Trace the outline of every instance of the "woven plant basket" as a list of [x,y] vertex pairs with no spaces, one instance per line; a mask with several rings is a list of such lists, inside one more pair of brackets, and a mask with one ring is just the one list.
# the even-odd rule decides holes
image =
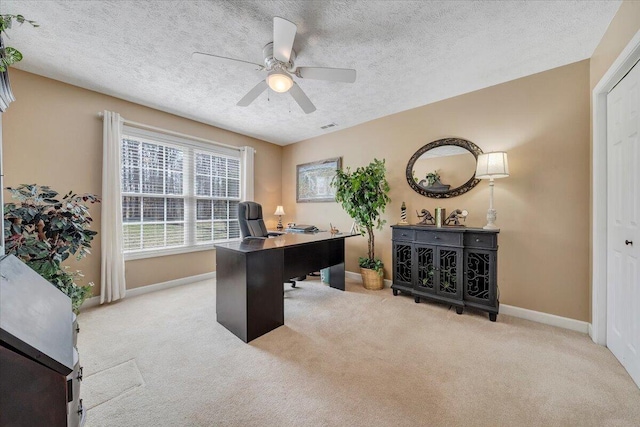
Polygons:
[[364,288],[370,290],[380,290],[384,288],[384,278],[378,274],[375,270],[371,269],[360,268],[360,271],[362,278]]

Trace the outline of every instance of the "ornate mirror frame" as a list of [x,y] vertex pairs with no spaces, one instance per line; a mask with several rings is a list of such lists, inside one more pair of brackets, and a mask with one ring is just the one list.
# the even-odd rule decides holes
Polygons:
[[419,185],[414,179],[413,173],[415,162],[426,152],[437,147],[451,145],[458,146],[467,150],[473,154],[477,162],[478,156],[483,153],[479,147],[470,141],[459,138],[444,138],[427,144],[415,152],[409,161],[406,170],[406,175],[407,181],[412,189],[421,195],[432,198],[449,198],[458,196],[467,192],[477,185],[480,180],[475,178],[475,171],[471,178],[464,184],[456,188],[443,192],[438,192],[430,191]]

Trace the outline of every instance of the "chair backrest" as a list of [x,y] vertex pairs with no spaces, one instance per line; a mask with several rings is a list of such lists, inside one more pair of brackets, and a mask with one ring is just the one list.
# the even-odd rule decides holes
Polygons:
[[268,237],[268,232],[263,219],[262,206],[255,202],[240,202],[238,205],[238,219],[242,238],[251,237]]

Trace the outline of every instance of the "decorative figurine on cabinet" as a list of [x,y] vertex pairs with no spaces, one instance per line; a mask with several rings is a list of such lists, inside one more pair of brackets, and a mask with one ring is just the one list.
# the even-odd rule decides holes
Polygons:
[[427,210],[426,209],[422,209],[421,214],[416,211],[417,217],[422,220],[417,224],[420,225],[435,225],[435,220],[431,213]]
[[466,222],[466,217],[468,216],[468,212],[469,211],[465,210],[456,209],[447,217],[445,221],[445,225],[461,226],[460,225],[460,219],[461,219]]
[[407,220],[406,205],[404,201],[403,200],[401,207],[400,222],[397,224],[402,225],[406,225],[408,224]]

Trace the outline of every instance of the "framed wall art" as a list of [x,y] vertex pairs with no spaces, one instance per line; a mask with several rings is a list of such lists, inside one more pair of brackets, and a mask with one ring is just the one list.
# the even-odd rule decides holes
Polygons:
[[341,169],[341,158],[340,157],[302,164],[296,166],[296,202],[331,202],[335,201],[335,189],[330,184],[334,177],[337,170]]

